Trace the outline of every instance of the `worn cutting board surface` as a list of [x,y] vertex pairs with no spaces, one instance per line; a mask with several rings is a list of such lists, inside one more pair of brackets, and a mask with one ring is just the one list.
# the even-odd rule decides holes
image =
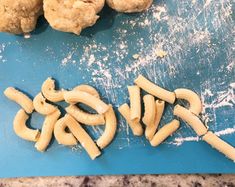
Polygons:
[[[201,118],[218,135],[235,146],[235,106],[234,30],[234,7],[231,0],[212,1],[208,0],[185,0],[181,1],[169,0],[167,1],[155,1],[151,9],[145,13],[128,15],[118,14],[106,7],[101,14],[101,18],[95,26],[84,31],[81,36],[77,36],[52,30],[43,18],[40,18],[36,31],[32,33],[31,38],[27,39],[21,36],[16,36],[0,33],[0,173],[0,177],[72,175],[121,174],[172,173],[235,173],[235,164],[196,137],[195,133],[182,121],[179,131],[157,148],[151,147],[144,137],[134,137],[124,121],[117,112],[117,107],[128,100],[127,85],[132,85],[135,78],[141,73],[157,84],[171,90],[181,87],[185,87],[193,90],[201,96],[204,108]],[[118,131],[113,143],[104,151],[102,156],[92,162],[81,146],[71,148],[58,145],[54,139],[46,153],[37,152],[33,143],[22,140],[14,134],[12,127],[13,118],[20,107],[6,99],[3,94],[3,90],[10,85],[21,89],[32,97],[38,93],[43,82],[49,75],[59,81],[58,87],[71,89],[78,84],[87,83],[97,88],[106,102],[114,104],[118,120]],[[34,128],[41,128],[43,117],[38,114],[33,114],[29,124]],[[161,123],[162,125],[173,119],[172,106],[168,105]],[[86,128],[95,140],[103,131],[103,127]],[[156,52],[159,48],[169,53],[163,58],[156,58]],[[133,54],[139,54],[138,60],[133,58]],[[60,106],[67,106],[64,102]]]

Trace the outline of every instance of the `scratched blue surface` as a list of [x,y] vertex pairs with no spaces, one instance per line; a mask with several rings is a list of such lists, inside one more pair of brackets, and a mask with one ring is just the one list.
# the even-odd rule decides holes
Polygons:
[[[117,113],[119,126],[117,134],[112,144],[104,150],[102,156],[92,161],[80,147],[70,148],[58,145],[56,141],[52,142],[47,152],[43,153],[36,152],[33,143],[22,140],[15,135],[12,128],[12,122],[15,114],[20,107],[6,99],[2,94],[4,89],[10,85],[21,89],[32,97],[40,91],[40,86],[47,77],[51,76],[58,80],[60,88],[71,88],[81,83],[88,83],[97,88],[106,102],[112,103],[116,108],[121,104],[128,101],[126,85],[131,85],[140,72],[156,83],[171,90],[180,87],[186,87],[192,89],[201,95],[204,105],[202,119],[207,122],[210,129],[220,134],[222,138],[235,145],[235,136],[234,132],[235,120],[234,114],[235,110],[234,85],[235,80],[234,57],[234,8],[231,0],[215,1],[179,1],[171,0],[155,2],[153,6],[148,12],[141,14],[128,15],[118,14],[107,8],[101,13],[101,18],[93,28],[86,29],[80,36],[55,31],[50,28],[43,18],[40,18],[38,26],[30,39],[25,39],[21,36],[14,36],[1,33],[0,38],[0,166],[0,177],[36,176],[75,175],[126,174],[195,173],[235,173],[235,164],[213,149],[203,141],[187,141],[187,137],[196,137],[195,133],[182,122],[181,127],[174,136],[170,138],[163,144],[156,148],[151,147],[144,137],[134,137],[126,126],[125,122]],[[30,121],[30,125],[35,128],[40,128],[43,120],[42,116],[34,114]],[[161,124],[162,125],[172,119],[172,107],[168,106]],[[158,48],[168,51],[168,55],[162,59],[156,58],[154,51]],[[87,129],[94,139],[99,136],[103,129],[98,127]],[[141,58],[136,60],[132,58],[132,54],[139,54]],[[158,6],[165,7],[165,11],[159,11]]]

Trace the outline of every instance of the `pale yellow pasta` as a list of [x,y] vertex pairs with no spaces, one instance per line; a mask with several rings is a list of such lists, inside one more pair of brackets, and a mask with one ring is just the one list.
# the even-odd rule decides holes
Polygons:
[[179,105],[176,105],[174,108],[174,115],[178,116],[180,118],[186,122],[191,126],[198,136],[202,136],[202,135],[206,134],[207,130],[207,128],[205,126],[197,116],[192,113],[187,109]]
[[151,145],[153,146],[157,146],[161,144],[164,140],[175,132],[179,127],[180,126],[180,122],[178,120],[174,120],[169,123],[165,125],[155,134],[153,138],[150,142]]
[[98,91],[93,87],[92,86],[83,84],[84,85],[80,85],[74,88],[73,90],[82,91],[90,94],[97,98],[100,98]]
[[48,100],[52,102],[59,102],[64,100],[63,93],[65,91],[61,90],[55,90],[55,82],[50,76],[42,85],[41,90],[44,97]]
[[52,138],[54,128],[55,124],[60,116],[61,112],[58,110],[56,110],[56,111],[49,115],[47,115],[42,126],[41,134],[38,140],[35,145],[35,148],[39,151],[44,152],[49,144]]
[[115,135],[117,127],[117,121],[116,116],[114,112],[113,107],[112,108],[111,104],[109,109],[105,114],[105,121],[106,121],[104,133],[101,136],[97,141],[97,145],[102,149],[106,147],[106,146],[110,144],[110,143],[113,139]]
[[93,96],[92,95],[82,91],[68,91],[70,92],[65,92],[64,97],[66,102],[72,104],[78,103],[82,103],[92,108],[98,112],[100,114],[104,114],[109,108],[110,107],[101,100],[100,99]]
[[139,75],[137,79],[134,82],[141,88],[147,92],[155,96],[160,99],[169,103],[173,104],[175,100],[175,95],[174,93],[160,87],[150,81],[143,76],[141,75]]
[[71,115],[67,114],[65,117],[66,119],[66,123],[69,129],[76,138],[81,144],[87,152],[92,160],[93,160],[101,154],[101,153],[99,149],[95,143],[92,139],[88,134],[81,126]]
[[71,132],[66,132],[66,128],[67,126],[66,122],[67,118],[64,117],[60,119],[56,122],[54,129],[54,134],[55,138],[59,144],[70,146],[72,146],[77,145],[77,141],[76,139]]
[[37,112],[43,115],[48,115],[56,111],[57,109],[57,107],[53,105],[46,102],[46,100],[40,92],[34,99],[33,102],[34,107]]
[[132,120],[130,118],[130,109],[128,105],[129,104],[124,103],[126,104],[121,105],[118,109],[120,113],[125,119],[129,125],[134,135],[139,136],[143,135],[143,129],[140,123]]
[[9,99],[16,102],[18,104],[29,114],[31,114],[32,113],[34,109],[32,100],[27,96],[23,93],[19,91],[12,87],[8,87],[4,92],[4,95]]
[[216,149],[220,152],[224,154],[225,156],[234,161],[235,161],[235,148],[223,140],[221,139],[213,133],[210,131],[208,132],[204,135],[202,139],[212,146],[212,147]]
[[202,103],[199,97],[196,93],[191,90],[182,88],[181,88],[174,90],[176,97],[176,98],[181,99],[183,99],[189,102],[189,111],[195,114],[195,115],[199,115],[201,113],[202,109]]
[[137,122],[139,122],[141,117],[141,103],[140,92],[140,88],[137,86],[128,86],[128,89],[130,101],[130,116],[131,120],[133,120]]
[[155,116],[156,109],[155,104],[155,100],[153,96],[148,94],[143,97],[144,105],[145,110],[144,115],[142,119],[143,122],[147,127],[152,125],[154,124]]
[[14,119],[13,125],[14,131],[16,134],[17,135],[23,139],[30,141],[36,142],[38,139],[40,135],[40,134],[39,130],[34,130],[27,127],[26,122],[27,121],[29,117],[23,109],[22,109],[18,111]]
[[105,120],[104,115],[98,114],[93,114],[87,113],[80,109],[76,106],[75,105],[71,105],[65,108],[65,109],[67,113],[74,117],[77,121],[86,125],[101,125],[105,124]]
[[148,140],[151,140],[153,137],[158,127],[164,111],[165,106],[165,102],[161,100],[156,100],[155,105],[155,109],[156,113],[154,123],[146,127],[145,131],[145,135]]

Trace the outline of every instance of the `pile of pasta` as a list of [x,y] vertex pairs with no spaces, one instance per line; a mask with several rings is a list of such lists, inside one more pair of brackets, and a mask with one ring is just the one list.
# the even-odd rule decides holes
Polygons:
[[[98,157],[101,153],[100,149],[103,149],[111,143],[115,135],[117,127],[117,120],[112,106],[105,103],[101,100],[99,94],[96,89],[88,85],[79,85],[70,91],[64,90],[55,90],[55,82],[52,78],[48,78],[43,84],[41,88],[41,92],[37,94],[35,98],[32,101],[28,96],[12,87],[7,88],[4,92],[5,96],[19,104],[22,108],[17,113],[13,122],[14,132],[21,138],[29,141],[36,142],[35,146],[38,151],[44,152],[47,148],[52,138],[53,134],[60,145],[73,146],[78,144],[78,142],[82,145],[92,159]],[[46,117],[45,118],[41,131],[29,128],[26,123],[29,117],[34,111]],[[81,124],[93,126],[96,125],[105,125],[104,133],[100,136],[96,142],[94,142],[87,132],[83,128]],[[70,105],[65,109],[67,113],[60,119],[61,113],[58,107],[53,103],[65,101]],[[86,105],[97,111],[97,114],[93,114],[85,112],[76,105],[78,102]],[[65,129],[68,128],[69,132]]]
[[[169,91],[160,87],[153,83],[143,76],[139,75],[137,79],[134,81],[136,85],[127,87],[128,89],[130,100],[130,106],[126,103],[119,107],[119,111],[126,120],[130,127],[134,135],[139,136],[143,135],[144,131],[141,122],[141,96],[140,89],[142,89],[149,94],[143,95],[144,109],[145,107],[144,115],[142,121],[146,127],[145,130],[145,136],[150,142],[151,146],[156,146],[160,145],[163,141],[175,132],[180,126],[180,121],[177,119],[172,120],[171,122],[165,125],[158,130],[158,127],[164,111],[165,103],[166,102],[171,104],[175,104],[176,99],[180,99],[188,101],[189,105],[189,108],[187,108],[178,104],[174,107],[173,113],[176,117],[181,119],[185,121],[195,132],[203,140],[235,162],[235,148],[221,139],[208,129],[199,118],[199,115],[202,111],[202,103],[199,97],[196,93],[191,90],[183,88],[176,89],[174,92]],[[156,102],[154,97],[158,98]]]

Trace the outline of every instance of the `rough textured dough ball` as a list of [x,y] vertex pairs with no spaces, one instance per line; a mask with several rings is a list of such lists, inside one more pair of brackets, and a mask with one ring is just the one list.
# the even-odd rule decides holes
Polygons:
[[105,2],[105,0],[44,0],[44,13],[45,17],[51,26],[53,28],[57,30],[67,32],[71,32],[79,35],[84,28],[94,25],[99,17],[97,14],[103,7]]
[[0,0],[0,32],[6,32],[15,34],[28,33],[35,29],[38,17],[42,14],[43,0]]
[[141,12],[149,8],[151,5],[153,1],[154,0],[106,0],[107,4],[113,9],[119,12],[132,13],[137,12]]

